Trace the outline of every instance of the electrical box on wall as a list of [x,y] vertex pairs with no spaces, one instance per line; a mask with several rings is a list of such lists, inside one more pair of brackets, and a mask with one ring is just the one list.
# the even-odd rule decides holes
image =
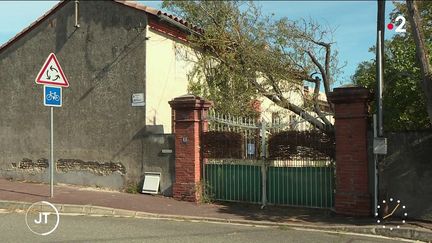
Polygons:
[[387,138],[376,137],[373,141],[373,153],[376,154],[380,154],[384,155],[387,154]]

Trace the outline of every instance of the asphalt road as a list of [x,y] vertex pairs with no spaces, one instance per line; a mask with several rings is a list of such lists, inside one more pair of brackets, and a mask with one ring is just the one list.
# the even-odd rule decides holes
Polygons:
[[394,239],[388,239],[371,237],[360,235],[352,235],[314,231],[287,229],[283,229],[271,227],[262,227],[239,225],[196,222],[174,221],[169,220],[147,219],[104,217],[80,216],[60,216],[60,222],[58,227],[55,232],[47,236],[41,236],[33,234],[27,227],[25,221],[25,214],[21,213],[0,213],[0,242],[171,242],[179,242],[183,243],[196,242],[277,242],[344,242],[349,243],[372,242],[399,242]]

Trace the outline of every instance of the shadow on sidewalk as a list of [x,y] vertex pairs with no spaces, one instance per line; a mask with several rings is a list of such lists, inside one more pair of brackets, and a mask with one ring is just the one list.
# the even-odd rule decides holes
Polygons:
[[35,196],[45,198],[49,197],[47,196],[49,195],[36,194],[25,192],[12,190],[4,189],[0,188],[0,192],[1,191],[13,193],[25,194],[26,195]]
[[261,209],[261,205],[240,203],[214,202],[221,207],[217,211],[224,214],[236,215],[243,219],[250,220],[261,221],[282,222],[315,223],[313,224],[319,223],[327,225],[347,224],[352,225],[359,226],[372,225],[375,221],[370,217],[352,217],[337,215],[330,209],[306,208],[283,206],[267,206],[263,209]]

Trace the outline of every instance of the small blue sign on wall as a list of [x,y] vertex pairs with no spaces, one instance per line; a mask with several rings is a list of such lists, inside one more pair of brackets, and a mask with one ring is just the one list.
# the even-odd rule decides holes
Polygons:
[[47,106],[61,107],[62,105],[62,89],[61,87],[49,86],[45,85],[44,88],[44,105]]

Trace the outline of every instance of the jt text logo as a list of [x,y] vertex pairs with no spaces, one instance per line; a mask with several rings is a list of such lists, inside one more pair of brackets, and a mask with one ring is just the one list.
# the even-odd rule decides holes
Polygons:
[[44,201],[40,201],[33,204],[27,209],[25,220],[26,224],[30,231],[36,234],[45,236],[50,234],[54,232],[58,226],[59,222],[59,214],[57,208],[52,204],[48,202]]

